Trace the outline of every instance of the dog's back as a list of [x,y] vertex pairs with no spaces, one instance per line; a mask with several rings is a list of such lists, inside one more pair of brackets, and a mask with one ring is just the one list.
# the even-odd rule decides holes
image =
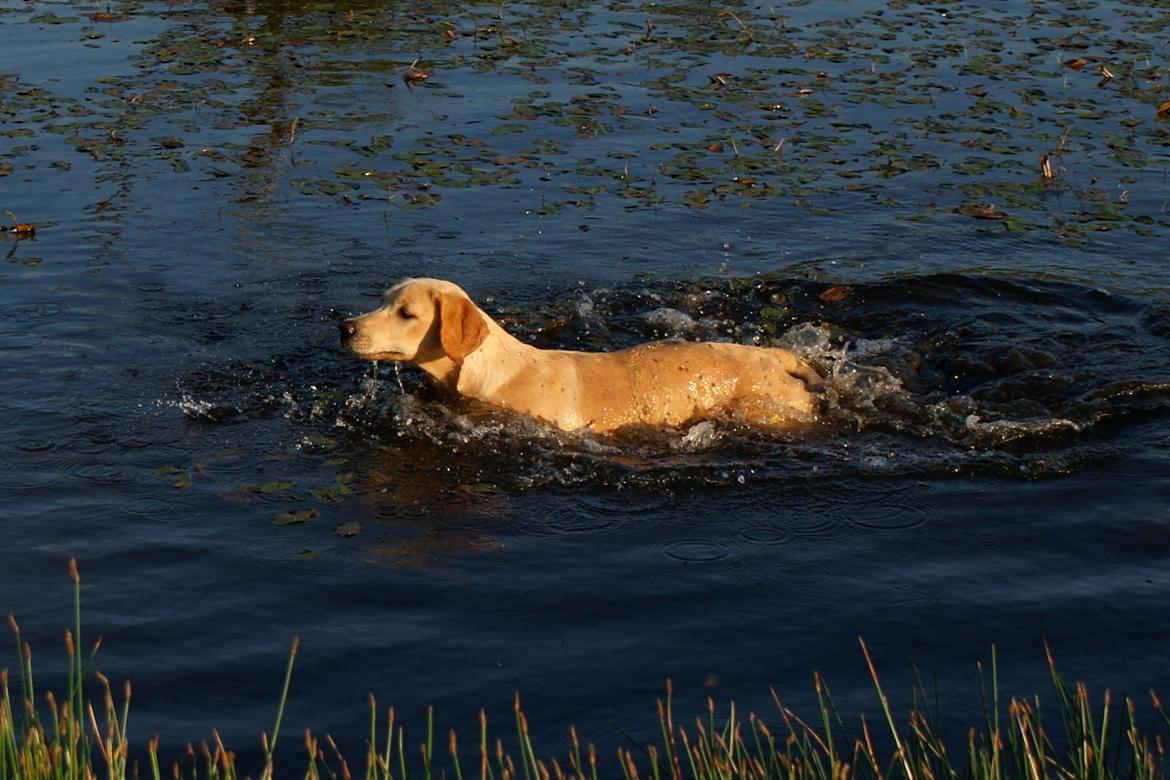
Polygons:
[[499,389],[499,400],[505,405],[567,429],[584,428],[604,433],[626,426],[677,426],[707,418],[727,418],[770,427],[791,427],[811,420],[814,404],[806,385],[820,382],[818,374],[786,350],[709,342],[658,341],[614,353],[594,353],[554,350],[532,350],[527,367]]
[[813,421],[814,405],[808,387],[821,381],[817,373],[786,350],[713,342],[658,341],[611,354],[539,349],[517,340],[475,306],[465,292],[452,283],[433,279],[408,279],[387,290],[378,309],[338,324],[342,343],[352,353],[370,359],[410,362],[427,372],[438,385],[467,397],[538,418],[564,430],[588,429],[604,433],[628,426],[678,426],[709,418],[735,418],[749,424],[777,428],[793,427]]

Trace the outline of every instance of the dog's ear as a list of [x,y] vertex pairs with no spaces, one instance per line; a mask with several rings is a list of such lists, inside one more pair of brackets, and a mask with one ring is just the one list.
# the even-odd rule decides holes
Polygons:
[[462,364],[465,357],[479,347],[487,335],[487,326],[484,320],[484,316],[472,302],[465,297],[443,293],[438,295],[440,342],[445,354],[458,366]]

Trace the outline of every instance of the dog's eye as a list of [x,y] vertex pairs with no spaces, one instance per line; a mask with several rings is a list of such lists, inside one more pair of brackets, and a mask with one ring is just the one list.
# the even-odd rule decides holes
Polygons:
[[415,319],[416,315],[405,308],[400,308],[398,311],[398,315],[402,318],[408,320]]

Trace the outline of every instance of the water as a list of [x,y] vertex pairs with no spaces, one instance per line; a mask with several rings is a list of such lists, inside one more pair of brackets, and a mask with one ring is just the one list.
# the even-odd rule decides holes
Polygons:
[[[517,688],[543,750],[560,753],[570,722],[607,753],[628,734],[653,739],[653,700],[672,677],[681,718],[700,712],[707,694],[770,714],[770,686],[796,711],[811,712],[813,670],[826,677],[843,714],[877,713],[855,638],[865,637],[894,699],[905,704],[916,666],[939,692],[945,725],[960,736],[978,711],[976,666],[997,645],[1006,693],[1047,693],[1042,641],[1048,640],[1066,676],[1139,697],[1164,680],[1167,525],[1167,200],[1161,11],[1138,3],[918,5],[888,4],[730,5],[741,24],[704,4],[504,4],[424,4],[397,10],[377,4],[72,5],[0,3],[0,205],[38,228],[33,241],[0,233],[0,491],[7,544],[0,556],[0,610],[13,612],[33,645],[41,683],[64,681],[59,636],[69,620],[67,558],[80,560],[87,640],[104,637],[96,665],[114,680],[133,679],[132,738],[161,734],[165,754],[215,729],[248,760],[271,721],[288,641],[302,637],[286,729],[327,732],[360,755],[367,691],[396,706],[417,740],[426,704],[436,705],[439,725],[472,734],[479,706],[503,729]],[[718,425],[613,440],[557,433],[525,420],[474,412],[438,399],[415,372],[358,363],[336,350],[335,320],[370,308],[390,281],[420,274],[455,279],[514,333],[541,346],[611,349],[666,335],[790,345],[827,375],[821,426],[783,437]],[[1039,154],[1056,161],[1053,179],[1043,180]],[[402,79],[415,57],[428,79]]]

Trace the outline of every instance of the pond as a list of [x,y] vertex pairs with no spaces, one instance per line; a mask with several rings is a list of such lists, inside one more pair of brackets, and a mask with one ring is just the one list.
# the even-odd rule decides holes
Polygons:
[[[570,723],[607,756],[627,738],[655,739],[654,701],[671,678],[680,719],[702,713],[707,698],[773,714],[772,688],[797,712],[815,713],[814,670],[826,678],[844,718],[879,714],[857,638],[865,638],[899,711],[919,674],[937,694],[944,728],[961,738],[980,715],[978,670],[996,648],[1005,695],[1048,692],[1047,641],[1066,677],[1139,698],[1166,688],[1164,607],[1170,594],[1170,348],[1167,9],[1163,2],[581,2],[45,2],[0,1],[0,245],[0,496],[5,544],[0,556],[0,611],[13,613],[33,647],[41,686],[65,684],[60,635],[71,618],[68,558],[80,561],[86,642],[104,637],[93,668],[135,685],[130,734],[139,746],[158,732],[165,757],[216,729],[253,767],[274,712],[290,638],[301,642],[284,728],[329,733],[360,764],[370,691],[420,739],[427,704],[440,727],[476,734],[479,707],[503,727],[519,690],[540,751],[563,754]],[[513,333],[540,346],[603,350],[668,336],[788,345],[828,376],[819,425],[784,437],[719,425],[613,439],[561,433],[504,415],[475,415],[434,395],[417,372],[361,363],[337,349],[336,321],[373,307],[386,285],[415,274],[455,280]]]

